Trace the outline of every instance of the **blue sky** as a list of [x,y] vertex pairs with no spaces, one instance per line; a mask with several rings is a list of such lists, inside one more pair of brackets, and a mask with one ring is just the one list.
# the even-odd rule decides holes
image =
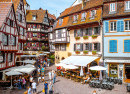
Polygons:
[[27,1],[30,5],[30,9],[39,9],[41,6],[42,9],[46,9],[50,12],[48,13],[55,14],[56,16],[56,12],[57,10],[57,16],[59,16],[61,12],[62,12],[67,8],[71,6],[76,0],[27,0]]

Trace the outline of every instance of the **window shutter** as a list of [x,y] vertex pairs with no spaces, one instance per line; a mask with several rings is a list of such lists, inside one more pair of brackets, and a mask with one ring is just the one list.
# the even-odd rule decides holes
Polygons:
[[121,30],[121,21],[117,21],[117,31],[120,32]]
[[74,37],[76,37],[76,30],[74,30]]
[[80,51],[83,51],[83,43],[81,43],[80,46]]
[[128,52],[128,48],[129,44],[128,46],[128,40],[124,40],[124,52]]
[[97,52],[100,52],[100,43],[98,43],[97,46]]
[[112,47],[113,44],[111,39],[109,42],[109,52],[113,52],[113,45]]
[[98,27],[98,35],[100,35],[100,31],[101,27],[99,25]]
[[89,51],[92,51],[92,43],[89,43]]
[[74,44],[74,51],[76,51],[76,44]]
[[119,31],[123,32],[124,30],[124,21],[121,21],[121,30]]
[[114,48],[114,52],[117,52],[117,40],[114,40],[113,42]]
[[105,22],[105,33],[108,33],[109,31],[109,22]]
[[89,29],[88,27],[89,36],[93,35],[92,34],[92,27],[90,27]]
[[83,29],[80,29],[80,35],[82,38],[83,34]]

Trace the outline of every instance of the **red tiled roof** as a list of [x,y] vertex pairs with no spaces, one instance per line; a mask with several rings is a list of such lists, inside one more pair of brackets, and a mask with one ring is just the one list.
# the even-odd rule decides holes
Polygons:
[[52,19],[56,20],[56,17],[53,15],[49,13],[48,12],[48,17],[52,18]]
[[[12,0],[12,1],[14,5],[15,13],[19,4],[20,0]],[[11,2],[11,0],[0,0],[0,2]]]
[[0,28],[4,22],[9,11],[12,5],[12,3],[10,2],[0,2]]

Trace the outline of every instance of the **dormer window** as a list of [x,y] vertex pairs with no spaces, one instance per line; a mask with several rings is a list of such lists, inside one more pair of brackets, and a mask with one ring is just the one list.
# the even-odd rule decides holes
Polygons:
[[44,22],[48,23],[48,18],[46,16],[44,19]]
[[59,20],[59,26],[62,25],[63,19],[61,17]]
[[86,13],[84,11],[82,14],[82,19],[83,21],[86,17]]
[[96,10],[91,10],[91,15],[90,13],[91,18],[94,18],[96,13]]
[[74,15],[74,20],[73,20],[75,24],[78,20],[78,15]]
[[126,6],[126,10],[130,10],[130,1],[126,1],[125,5],[126,4],[126,5],[125,8]]
[[116,11],[116,3],[110,3],[110,12]]
[[33,15],[33,20],[36,20],[36,15]]

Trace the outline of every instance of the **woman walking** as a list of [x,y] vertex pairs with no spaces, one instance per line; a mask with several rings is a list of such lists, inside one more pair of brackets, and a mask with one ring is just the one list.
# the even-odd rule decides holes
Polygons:
[[46,80],[44,84],[45,94],[47,94],[48,88],[48,83],[47,84]]

